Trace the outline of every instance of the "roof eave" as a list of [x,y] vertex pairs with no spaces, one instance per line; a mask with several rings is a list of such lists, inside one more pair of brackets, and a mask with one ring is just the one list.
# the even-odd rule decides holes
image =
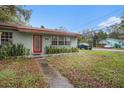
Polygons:
[[80,35],[76,33],[67,32],[57,31],[56,29],[56,31],[52,29],[42,29],[30,27],[28,27],[18,26],[10,25],[6,24],[8,25],[4,24],[0,24],[0,29],[8,29],[15,30],[21,32],[31,33],[42,34],[55,35],[69,36],[74,37],[79,37]]

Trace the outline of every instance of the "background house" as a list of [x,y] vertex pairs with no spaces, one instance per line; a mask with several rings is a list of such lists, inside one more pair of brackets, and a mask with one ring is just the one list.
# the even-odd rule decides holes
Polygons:
[[102,40],[98,43],[102,45],[106,46],[104,45],[110,46],[114,48],[114,47],[117,48],[117,47],[124,48],[124,40],[115,39],[111,38],[106,38],[108,39]]

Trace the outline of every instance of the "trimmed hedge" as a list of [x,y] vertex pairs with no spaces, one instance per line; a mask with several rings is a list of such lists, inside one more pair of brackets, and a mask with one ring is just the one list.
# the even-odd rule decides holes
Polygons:
[[52,54],[61,53],[65,53],[78,52],[78,48],[72,48],[74,47],[70,48],[62,48],[50,47],[46,47],[46,54]]
[[29,54],[30,50],[26,48],[21,44],[7,44],[5,45],[1,45],[0,48],[0,59],[4,59],[8,57],[16,56],[20,56],[29,55],[30,53]]

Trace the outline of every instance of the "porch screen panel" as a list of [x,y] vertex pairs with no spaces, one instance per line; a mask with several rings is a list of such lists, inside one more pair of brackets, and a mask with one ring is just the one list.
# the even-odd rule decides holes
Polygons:
[[35,35],[34,38],[34,47],[35,51],[37,51],[41,50],[40,45],[40,37]]

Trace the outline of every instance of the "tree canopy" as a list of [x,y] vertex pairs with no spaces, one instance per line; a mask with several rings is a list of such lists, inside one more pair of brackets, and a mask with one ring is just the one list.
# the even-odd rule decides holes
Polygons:
[[103,31],[99,31],[97,34],[97,38],[99,42],[100,41],[103,40],[107,38],[107,33]]
[[41,28],[45,28],[45,26],[41,25]]
[[5,23],[14,23],[24,25],[28,24],[32,11],[30,10],[25,9],[25,6],[21,6],[17,5],[19,6],[13,5],[1,5],[0,8],[0,22]]

